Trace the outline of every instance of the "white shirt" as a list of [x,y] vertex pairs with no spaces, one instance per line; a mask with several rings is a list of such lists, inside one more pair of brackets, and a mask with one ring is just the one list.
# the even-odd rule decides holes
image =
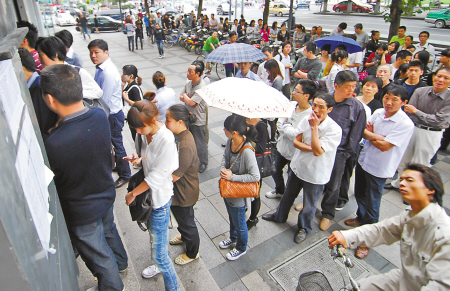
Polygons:
[[170,106],[174,105],[175,103],[175,97],[176,99],[175,91],[171,88],[165,86],[161,88],[160,88],[156,91],[156,95],[153,101],[156,102],[155,104],[159,111],[159,116],[158,114],[159,121],[164,122],[165,122],[166,118],[166,112]]
[[292,161],[294,154],[297,149],[294,147],[293,142],[296,137],[299,133],[298,132],[298,125],[305,117],[309,117],[312,111],[311,107],[299,113],[294,110],[292,115],[289,119],[287,118],[279,118],[277,124],[277,129],[280,135],[277,145],[277,151],[285,158]]
[[[330,117],[326,117],[326,119],[319,125],[318,132],[322,148],[325,152],[319,156],[315,156],[313,152],[306,152],[297,149],[291,162],[291,168],[292,170],[298,178],[311,184],[322,185],[326,184],[330,179],[335,159],[336,151],[341,141],[342,131],[341,127]],[[311,146],[311,129],[307,116],[298,124],[298,132],[299,134],[303,133],[303,142]]]
[[[361,63],[363,59],[363,55],[362,51],[358,52],[357,52],[349,54],[348,61],[349,63],[347,64],[351,65],[356,64],[360,64],[360,66],[361,68]],[[350,70],[356,74],[357,76],[358,74],[358,69],[359,67],[349,67],[348,70]]]
[[[265,61],[259,65],[258,69],[257,74],[267,85],[271,86],[270,82],[269,78],[268,80],[269,75],[264,67],[266,61]],[[283,79],[284,81],[285,77],[285,68],[283,64],[279,61],[277,60]]]
[[[142,164],[144,171],[145,181],[152,190],[152,197],[153,209],[157,209],[167,204],[173,195],[172,173],[179,168],[178,154],[173,133],[162,124],[161,127],[155,135],[153,135],[151,143],[148,144],[146,136],[137,135],[137,138],[142,138],[141,157],[142,155]],[[136,147],[138,146],[138,142],[136,142]]]
[[425,50],[430,53],[430,59],[432,62],[428,64],[428,67],[431,69],[434,63],[436,53],[435,50],[434,46],[430,44],[428,42],[423,46],[421,46],[420,43],[416,46],[416,51],[413,53],[415,54],[420,51]]
[[335,63],[330,71],[330,73],[327,78],[326,83],[329,93],[331,94],[333,93],[335,89],[334,87],[334,83],[336,76],[339,73],[337,72],[344,71],[345,69],[345,67],[337,64],[338,63]]
[[[274,57],[277,61],[282,63],[285,68],[285,72],[283,76],[284,77],[283,82],[284,85],[289,84],[290,84],[290,73],[289,68],[286,68],[286,66],[291,64],[291,60],[289,54],[287,58],[283,53],[281,53]],[[280,70],[281,72],[281,67]]]
[[358,161],[364,171],[376,177],[383,178],[389,178],[393,177],[404,154],[414,131],[414,124],[404,111],[400,109],[398,112],[389,118],[385,118],[385,108],[380,108],[374,112],[370,120],[373,125],[374,133],[385,136],[385,141],[394,145],[394,147],[387,151],[383,152],[377,148],[369,141],[366,142],[363,149],[360,154],[359,161]]
[[392,65],[391,66],[391,75],[390,80],[394,81],[394,76],[396,72],[398,69],[396,68]]

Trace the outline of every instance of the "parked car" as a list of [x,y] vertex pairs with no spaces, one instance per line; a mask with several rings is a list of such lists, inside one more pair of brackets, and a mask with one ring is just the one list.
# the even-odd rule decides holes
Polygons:
[[160,14],[163,15],[168,14],[170,16],[175,15],[179,13],[178,10],[172,7],[163,7],[165,8],[160,8],[156,11],[158,12],[162,13]]
[[271,2],[269,8],[269,15],[272,14],[279,16],[288,15],[289,13],[289,7],[283,3],[277,2]]
[[[362,13],[367,13],[371,11],[371,6],[366,4],[358,3],[352,1],[352,10],[353,12]],[[347,11],[347,6],[350,1],[343,1],[338,3],[333,6],[333,10],[336,12],[340,12],[343,11],[343,12]]]
[[[124,30],[124,25],[119,21],[107,16],[99,16],[101,17],[97,17],[98,21],[98,27],[99,31],[116,31],[120,32]],[[94,17],[90,17],[92,18],[88,18],[88,21],[87,26],[92,34],[95,30]],[[80,31],[80,28],[77,24],[76,29],[78,31]]]
[[69,25],[75,25],[76,23],[75,19],[68,13],[58,13],[56,19],[56,24],[60,26]]
[[52,19],[53,18],[49,15],[41,15],[41,18],[45,28],[49,27],[53,27],[54,25]]
[[298,2],[297,7],[296,5],[296,9],[310,9],[310,3],[308,2]]
[[[220,15],[227,15],[229,14],[230,4],[226,3],[221,3],[223,4],[218,5],[217,10],[217,14]],[[231,12],[231,15],[235,14],[234,13],[233,9]]]
[[432,11],[428,12],[425,21],[429,23],[433,23],[434,24],[436,28],[443,28],[447,26],[450,26],[450,8],[449,8],[439,11]]
[[81,12],[81,10],[77,8],[71,8],[67,10],[66,9],[66,13],[68,12],[72,17],[77,18]]

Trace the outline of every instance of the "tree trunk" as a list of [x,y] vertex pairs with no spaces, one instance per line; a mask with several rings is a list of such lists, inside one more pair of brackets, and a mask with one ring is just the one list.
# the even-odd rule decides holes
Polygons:
[[265,0],[265,5],[263,13],[263,23],[268,23],[269,10],[270,0]]
[[402,12],[401,6],[402,2],[402,0],[392,0],[392,2],[390,8],[390,14],[391,22],[389,31],[389,35],[388,39],[391,40],[392,36],[397,35],[400,24]]
[[145,7],[146,13],[149,13],[149,9],[148,0],[145,0]]
[[352,11],[352,3],[354,2],[350,1],[347,1],[347,13],[351,13]]
[[201,12],[202,13],[203,0],[199,0],[197,15],[197,19],[201,18],[200,17]]
[[375,11],[373,12],[378,13],[380,12],[381,0],[377,0],[376,3],[375,7]]
[[151,7],[155,7],[155,5],[154,0],[151,0]]
[[327,12],[327,10],[328,0],[323,0],[321,3],[322,6],[323,4],[322,8],[322,12]]
[[296,28],[294,27],[292,27],[292,23],[293,11],[294,0],[290,0],[290,8],[289,12],[288,27],[288,31],[290,31]]

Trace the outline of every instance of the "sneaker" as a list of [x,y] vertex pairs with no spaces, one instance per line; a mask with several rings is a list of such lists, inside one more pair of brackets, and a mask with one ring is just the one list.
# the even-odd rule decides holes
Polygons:
[[277,193],[276,190],[272,190],[274,191],[270,191],[265,194],[266,197],[272,199],[277,198],[281,198],[283,194]]
[[159,58],[161,59],[162,57],[160,54]]
[[155,276],[160,273],[161,273],[159,269],[155,266],[157,265],[151,265],[142,271],[142,277],[145,278],[151,278]]
[[219,243],[219,247],[222,249],[226,249],[231,247],[231,246],[236,243],[232,242],[230,238],[228,238],[224,240]]
[[233,248],[228,254],[227,252],[226,258],[229,260],[233,261],[238,259],[242,256],[246,254],[246,251],[241,252],[239,251],[235,248]]
[[163,54],[162,56],[164,59],[165,55],[165,54]]
[[342,201],[338,201],[337,206],[336,204],[335,210],[338,211],[342,210],[346,204],[346,202]]

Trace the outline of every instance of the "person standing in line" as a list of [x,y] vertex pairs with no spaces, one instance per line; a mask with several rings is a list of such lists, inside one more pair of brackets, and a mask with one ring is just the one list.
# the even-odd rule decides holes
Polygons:
[[240,69],[235,76],[237,78],[247,78],[251,80],[257,81],[261,81],[262,83],[262,80],[258,75],[254,73],[250,70],[252,63],[250,62],[242,62],[240,63],[239,64],[239,69]]
[[257,75],[267,84],[272,87],[272,84],[270,84],[269,75],[266,69],[265,70],[265,65],[267,61],[274,59],[277,61],[281,72],[281,76],[285,79],[285,70],[284,65],[273,57],[273,52],[271,47],[267,46],[266,46],[262,48],[262,53],[266,55],[265,61],[261,63],[258,67]]
[[158,48],[159,56],[160,59],[164,57],[165,57],[163,47],[164,42],[168,42],[167,41],[165,38],[164,30],[162,29],[158,23],[156,23],[155,28],[155,40]]
[[408,96],[407,100],[409,101],[411,97],[417,88],[425,87],[428,85],[420,79],[423,73],[423,64],[419,61],[411,61],[409,64],[408,70],[407,71],[408,77],[407,77],[403,79],[399,79],[393,83],[403,86],[408,92]]
[[77,66],[81,68],[83,64],[81,57],[72,47],[73,41],[73,37],[71,33],[67,30],[64,29],[55,33],[55,36],[62,40],[67,50],[65,62],[71,65]]
[[202,76],[204,69],[204,63],[200,61],[194,61],[189,67],[187,73],[187,80],[184,88],[180,95],[180,99],[189,111],[197,117],[195,123],[191,124],[189,129],[193,136],[196,144],[199,161],[199,173],[203,173],[206,169],[208,164],[208,148],[206,140],[207,128],[207,104],[195,91],[206,86]]
[[428,63],[428,69],[432,69],[435,60],[436,52],[434,46],[429,43],[428,41],[430,34],[428,31],[423,31],[419,33],[419,40],[420,42],[416,49],[415,53],[425,50],[426,51],[430,54],[430,57]]
[[40,63],[39,56],[38,52],[35,50],[37,39],[38,41],[38,31],[36,27],[34,25],[27,21],[20,21],[16,23],[18,28],[24,27],[28,27],[28,31],[19,47],[27,49],[32,55],[35,61],[36,65],[36,69],[37,73],[41,73],[40,72],[43,68],[42,64]]
[[398,52],[397,55],[396,61],[392,64],[391,69],[392,74],[390,79],[393,81],[394,80],[394,76],[396,72],[399,68],[401,64],[410,62],[412,58],[412,54],[408,51],[406,50],[402,50]]
[[136,31],[135,29],[136,37],[136,49],[138,49],[138,39],[140,39],[141,49],[142,51],[143,49],[143,28],[144,24],[141,16],[139,16],[137,21],[136,22]]
[[[348,219],[343,222],[348,226],[355,227],[360,225],[377,223],[379,219],[381,198],[386,179],[394,176],[397,168],[412,136],[414,129],[414,124],[404,111],[401,109],[407,102],[407,92],[404,87],[397,85],[393,85],[388,88],[386,95],[383,98],[384,109],[376,110],[370,119],[364,133],[365,143],[358,160],[355,171],[355,182],[354,191],[357,204],[357,214],[356,218]],[[365,247],[358,247],[356,253],[356,257],[363,259],[369,254],[369,248]]]
[[276,60],[280,62],[284,65],[285,71],[283,82],[283,86],[282,91],[285,96],[286,96],[289,100],[291,96],[290,79],[290,69],[292,68],[291,57],[290,59],[291,46],[290,42],[287,41],[282,44],[282,52],[276,56],[275,57]]
[[98,27],[99,25],[97,15],[95,15],[94,22],[95,30],[96,28],[96,33],[99,33]]
[[390,43],[396,41],[401,45],[399,46],[404,46],[406,36],[405,35],[406,30],[406,26],[399,26],[398,30],[398,34],[393,36],[389,42]]
[[309,100],[316,94],[317,90],[316,84],[311,80],[305,79],[307,80],[299,80],[292,94],[292,100],[298,102],[295,110],[290,118],[279,118],[277,124],[277,128],[280,135],[277,145],[277,152],[275,160],[276,171],[272,176],[275,183],[275,189],[266,193],[265,196],[270,199],[277,198],[281,198],[285,190],[285,184],[283,176],[283,168],[288,164],[288,174],[291,170],[289,165],[295,152],[295,148],[293,142],[297,135],[297,128],[300,121],[306,117],[311,115],[312,109]]
[[86,39],[86,33],[88,36],[90,40],[91,38],[87,25],[87,20],[83,13],[80,13],[80,22],[81,30],[85,41]]
[[344,31],[347,27],[347,23],[343,22],[339,24],[337,28],[333,30],[330,34],[330,36],[334,35],[339,36],[345,36],[345,32]]
[[165,112],[166,112],[168,108],[175,104],[175,100],[176,96],[175,91],[171,88],[170,88],[165,85],[166,81],[165,75],[161,71],[157,71],[153,74],[152,81],[157,89],[155,97],[152,101],[155,103],[159,111],[158,120],[164,123],[166,120],[166,116]]
[[125,26],[128,42],[129,51],[135,52],[134,51],[134,42],[135,32],[136,26],[128,19],[126,19],[125,22]]
[[[362,90],[361,95],[357,96],[356,98],[361,102],[369,107],[371,111],[371,114],[367,117],[369,117],[378,109],[383,108],[383,105],[378,100],[374,99],[375,94],[382,88],[382,81],[380,78],[370,75],[365,78],[362,82]],[[342,185],[341,188],[342,190]]]
[[448,273],[450,258],[450,219],[442,205],[442,200],[444,193],[444,188],[442,180],[438,172],[432,168],[419,164],[409,164],[406,169],[401,175],[400,190],[403,199],[411,205],[411,209],[406,209],[399,216],[395,216],[378,223],[365,225],[354,229],[343,231],[334,231],[328,238],[330,248],[340,244],[345,248],[355,248],[359,246],[374,247],[385,244],[390,246],[399,241],[400,247],[401,268],[395,268],[384,274],[372,276],[358,280],[361,290],[407,290],[411,291],[428,290],[447,290],[450,285]]
[[186,253],[182,254],[175,258],[174,262],[179,265],[185,265],[199,258],[199,251],[200,239],[197,227],[195,222],[194,207],[198,200],[199,196],[198,159],[196,147],[194,138],[189,130],[190,124],[196,121],[195,115],[191,114],[183,104],[172,105],[167,111],[165,122],[167,128],[174,133],[178,149],[179,159],[179,167],[172,175],[174,186],[174,191],[173,202],[171,206],[171,210],[178,223],[178,230],[180,235],[175,236],[169,240],[169,244],[174,245],[186,244]]
[[372,30],[371,33],[371,38],[368,42],[366,48],[366,52],[364,61],[371,55],[369,54],[376,52],[377,48],[379,44],[380,32],[376,30]]
[[332,93],[334,92],[335,83],[335,79],[338,73],[342,71],[346,70],[346,64],[348,60],[348,54],[346,50],[340,50],[331,54],[331,60],[334,64],[331,69],[329,75],[327,79],[327,87],[329,92]]
[[[257,133],[253,125],[247,124],[245,117],[233,114],[225,119],[224,124],[224,130],[225,134],[228,139],[226,145],[221,164],[222,168],[220,174],[221,179],[242,183],[255,182],[260,181],[260,174],[254,150],[250,143],[256,139]],[[233,248],[227,253],[226,258],[231,261],[236,260],[246,254],[248,238],[248,230],[245,218],[245,198],[224,198],[225,203],[229,217],[230,225],[230,236],[218,244],[221,249]]]
[[[399,173],[403,172],[408,163],[414,163],[429,164],[431,159],[438,150],[444,130],[449,127],[450,115],[450,92],[448,89],[450,85],[450,67],[444,67],[437,71],[433,79],[433,86],[419,88],[415,90],[408,104],[404,106],[404,110],[412,120],[415,126],[413,136],[398,168]],[[400,181],[398,178],[385,186],[385,189],[398,189]]]
[[[138,76],[138,72],[137,68],[133,65],[127,65],[122,68],[123,73],[121,79],[126,85],[123,90],[122,95],[123,99],[131,106],[136,102],[143,99],[143,93],[140,87],[142,83],[142,78]],[[136,131],[133,127],[129,126],[133,141],[137,140],[136,139]]]
[[390,77],[392,73],[391,72],[391,65],[388,64],[378,65],[376,73],[376,77],[380,78],[383,82],[383,85],[381,89],[375,94],[374,98],[380,102],[382,102],[382,99],[385,94],[388,87],[388,86],[392,84]]
[[361,23],[357,23],[354,27],[356,39],[356,42],[358,42],[363,50],[365,49],[369,41],[369,37],[367,33],[363,31],[363,26]]
[[[345,176],[350,178],[357,160],[360,148],[360,144],[366,125],[366,113],[362,103],[352,96],[358,79],[352,71],[340,71],[336,76],[334,88],[334,99],[336,103],[329,115],[342,129],[342,138],[337,150],[335,161],[332,171],[330,180],[325,186],[323,199],[321,204],[322,212],[322,218],[319,227],[322,231],[326,231],[331,225],[331,221],[334,219],[336,210],[341,210],[348,201],[348,193],[340,193],[342,178],[345,172],[350,173]],[[345,183],[350,183],[346,180]]]
[[122,108],[121,78],[117,69],[109,56],[108,44],[103,39],[97,39],[90,42],[88,46],[91,60],[96,66],[95,80],[103,91],[102,98],[110,108],[109,120],[111,133],[111,141],[113,145],[115,153],[115,159],[117,172],[119,176],[115,183],[115,187],[119,188],[126,184],[129,180],[131,175],[131,171],[128,163],[122,159],[127,155],[123,143],[122,130],[124,125],[125,117]]
[[[145,180],[133,190],[127,193],[125,197],[126,204],[129,205],[140,195],[147,190],[151,188],[152,193],[151,197],[152,201],[152,212],[146,224],[149,230],[149,234],[153,240],[151,244],[152,250],[152,259],[155,264],[145,268],[142,272],[142,277],[147,279],[161,273],[164,280],[165,290],[172,291],[179,291],[176,273],[169,255],[168,247],[169,243],[168,238],[168,229],[170,217],[170,209],[174,193],[173,188],[173,179],[172,174],[179,166],[178,155],[173,133],[162,123],[158,121],[158,110],[155,104],[148,100],[144,100],[134,103],[128,113],[127,118],[129,125],[135,128],[141,140],[139,143],[135,142],[136,150],[140,152],[141,156],[140,158],[136,152],[132,154],[131,158],[135,159],[132,165],[142,166],[145,174]],[[140,148],[137,147],[141,144]]]
[[315,43],[311,42],[307,42],[303,51],[303,57],[297,61],[293,69],[294,77],[301,79],[310,79],[316,81],[322,69],[322,64],[319,58],[317,58],[315,54],[317,47]]
[[44,142],[50,166],[55,175],[54,180],[72,244],[88,267],[92,274],[98,278],[98,286],[89,289],[88,291],[99,290],[123,290],[124,285],[119,274],[128,268],[128,258],[115,224],[113,211],[116,192],[111,174],[110,131],[106,114],[102,109],[85,107],[83,101],[81,79],[76,69],[69,65],[57,64],[43,69],[41,76],[42,97],[49,108],[57,114],[61,119],[57,126],[50,131]]
[[300,191],[303,189],[303,207],[298,216],[298,230],[294,237],[294,242],[298,244],[305,240],[307,233],[311,231],[317,203],[323,191],[325,184],[329,181],[332,174],[332,168],[330,167],[334,162],[338,146],[341,140],[342,131],[338,124],[327,116],[332,111],[335,101],[331,95],[327,94],[317,94],[313,99],[313,111],[309,117],[305,117],[299,124],[297,130],[297,136],[294,141],[294,146],[299,150],[296,150],[291,163],[292,172],[290,173],[285,192],[275,213],[265,214],[261,217],[268,221],[273,221],[278,223],[282,223],[286,222],[291,208]]

